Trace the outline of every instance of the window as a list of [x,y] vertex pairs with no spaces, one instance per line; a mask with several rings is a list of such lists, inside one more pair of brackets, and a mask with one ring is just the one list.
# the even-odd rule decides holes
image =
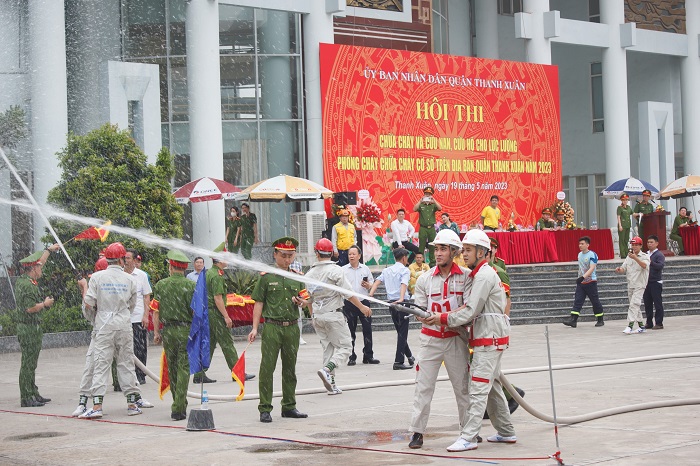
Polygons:
[[433,8],[432,25],[432,39],[433,53],[449,53],[448,22],[448,4],[447,0],[433,0],[432,4]]
[[589,0],[589,22],[600,23],[600,0]]
[[599,62],[595,62],[590,64],[591,86],[592,110],[592,128],[594,133],[600,132],[604,132],[603,94],[602,71],[602,64]]
[[605,174],[595,174],[595,187],[596,209],[596,214],[591,220],[597,220],[598,228],[608,228],[607,220],[606,203],[610,201],[603,198],[600,194],[607,186],[605,176]]
[[588,176],[584,175],[575,177],[576,185],[575,192],[576,192],[574,209],[575,213],[575,221],[577,225],[583,224],[584,226],[588,227],[589,212],[588,193]]
[[502,15],[508,15],[512,16],[516,13],[519,13],[523,11],[523,0],[498,0],[498,13]]

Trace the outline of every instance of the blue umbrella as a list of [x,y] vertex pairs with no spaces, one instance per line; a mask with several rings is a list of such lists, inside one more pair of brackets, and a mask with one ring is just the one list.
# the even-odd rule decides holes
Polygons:
[[622,194],[626,193],[632,198],[641,199],[642,193],[645,189],[651,191],[651,197],[655,199],[659,197],[659,190],[648,182],[631,177],[628,178],[616,181],[604,189],[600,194],[603,198],[613,198],[618,199]]

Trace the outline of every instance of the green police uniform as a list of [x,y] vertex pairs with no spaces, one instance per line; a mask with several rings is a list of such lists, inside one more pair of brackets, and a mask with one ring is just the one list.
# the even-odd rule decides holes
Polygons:
[[623,230],[618,232],[619,240],[620,257],[623,259],[627,257],[629,250],[629,246],[631,223],[631,216],[633,212],[632,208],[628,205],[624,207],[622,205],[618,206],[616,215],[620,217],[620,225]]
[[[43,333],[40,326],[40,312],[32,313],[26,311],[45,300],[41,297],[37,281],[24,274],[17,280],[15,287],[16,309],[15,316],[16,320],[17,336],[21,351],[21,363],[19,377],[20,398],[24,402],[29,401],[39,396],[39,392],[35,382],[35,374],[42,345]],[[27,265],[35,263],[41,258],[43,251],[39,251],[20,261],[21,264]]]
[[[205,277],[208,297],[208,313],[210,332],[210,361],[217,344],[220,345],[230,371],[238,361],[238,355],[234,345],[230,329],[226,327],[225,319],[216,306],[214,299],[215,296],[222,295],[225,304],[227,294],[224,276],[224,271],[215,266],[206,271]],[[195,377],[203,376],[203,372],[195,374]]]
[[260,277],[251,296],[254,301],[263,303],[262,316],[265,320],[264,333],[261,345],[261,356],[259,389],[260,399],[258,408],[260,413],[272,411],[273,376],[279,356],[282,363],[282,395],[281,408],[282,412],[294,410],[296,406],[295,392],[297,383],[296,370],[295,370],[300,337],[300,332],[297,323],[300,314],[297,307],[290,299],[298,294],[305,287],[298,281],[272,274],[265,274]]
[[229,233],[227,239],[226,237],[228,251],[236,254],[240,251],[241,243],[240,238],[238,244],[234,245],[234,243],[238,229],[241,227],[241,218],[237,217],[236,219],[227,219],[227,225]]
[[681,225],[686,224],[690,221],[690,217],[681,217],[679,213],[675,218],[671,232],[669,237],[677,242],[679,249],[679,254],[684,254],[684,247],[682,238],[679,233],[679,229]]
[[434,250],[434,246],[430,245],[434,240],[436,235],[436,231],[434,227],[435,221],[435,215],[440,209],[434,204],[429,204],[421,203],[418,210],[419,216],[419,252],[424,253],[426,245],[427,244],[429,252],[429,263],[431,267],[435,266]]
[[[650,214],[654,212],[654,208],[651,203],[639,202],[635,207],[633,213],[641,213],[645,215]],[[643,228],[641,223],[638,218],[638,235],[642,238],[645,243],[646,239],[643,232]]]
[[[163,346],[168,366],[168,372],[173,400],[171,412],[185,414],[188,403],[186,399],[190,375],[187,348],[193,312],[190,305],[197,284],[181,274],[173,274],[172,276],[161,280],[154,286],[154,298],[158,303],[158,312],[159,318],[162,323]],[[171,251],[167,254],[171,264],[180,262],[186,266],[188,262],[188,257],[178,251]]]
[[257,219],[254,213],[250,213],[247,215],[242,215],[240,219],[241,234],[240,237],[240,247],[242,255],[246,259],[252,259],[252,249],[255,237],[254,230]]

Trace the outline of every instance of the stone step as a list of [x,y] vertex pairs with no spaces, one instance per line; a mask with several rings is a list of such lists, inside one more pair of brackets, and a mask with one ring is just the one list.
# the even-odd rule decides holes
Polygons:
[[[531,301],[512,301],[511,310],[519,310],[529,308],[533,308],[550,309],[562,307],[562,305],[571,306],[573,302],[573,292],[567,302],[566,300],[548,301],[539,300]],[[662,295],[664,306],[669,305],[674,302],[683,303],[697,303],[700,299],[700,292],[692,293],[667,293],[665,289]],[[626,293],[615,295],[616,294],[606,295],[600,294],[599,298],[603,307],[614,305],[621,305],[628,306],[629,300]],[[587,298],[586,305],[590,305],[590,302]]]
[[[517,316],[512,314],[510,319],[511,325],[538,324],[546,323],[561,324],[562,321],[570,316],[570,313],[560,313],[558,314],[552,314],[537,316]],[[675,309],[666,309],[664,303],[665,313],[665,317],[671,317],[685,315],[700,315],[700,310],[696,307],[687,307]],[[605,321],[622,320],[627,320],[627,310],[618,312],[605,313]],[[581,315],[578,320],[579,324],[596,322],[596,318],[590,313]],[[625,324],[622,324],[620,332]]]

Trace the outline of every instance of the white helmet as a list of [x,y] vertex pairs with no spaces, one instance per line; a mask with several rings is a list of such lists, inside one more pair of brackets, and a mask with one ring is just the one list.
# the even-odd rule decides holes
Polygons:
[[462,244],[458,235],[453,230],[449,229],[443,229],[437,233],[433,242],[429,243],[431,245],[445,245],[461,249],[462,248]]
[[490,251],[491,245],[489,237],[482,230],[478,229],[472,229],[467,232],[462,241],[462,243],[467,244],[484,247],[485,249]]

